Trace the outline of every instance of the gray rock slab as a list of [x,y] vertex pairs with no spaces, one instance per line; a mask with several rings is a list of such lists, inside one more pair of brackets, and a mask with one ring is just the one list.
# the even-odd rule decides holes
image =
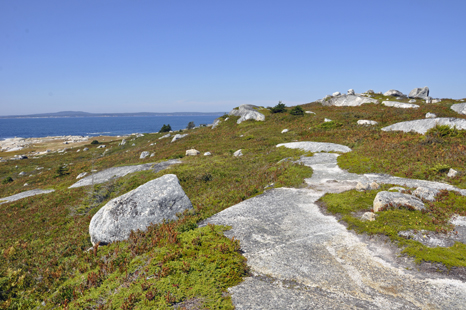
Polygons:
[[99,184],[107,182],[113,179],[122,177],[128,174],[140,171],[148,170],[152,169],[156,172],[160,171],[167,168],[172,165],[181,163],[180,160],[175,159],[162,162],[156,164],[152,163],[143,164],[139,165],[116,167],[110,168],[90,175],[80,180],[69,187],[69,188],[73,188],[92,185],[95,184]]
[[380,102],[377,100],[365,97],[353,95],[340,95],[342,96],[335,97],[325,100],[322,101],[322,105],[327,106],[335,106],[339,107],[346,106],[360,106],[363,104],[372,103],[377,104]]
[[415,104],[405,103],[393,101],[383,101],[382,104],[389,107],[404,108],[419,108],[420,106]]
[[444,233],[439,233],[432,231],[422,230],[420,231],[409,230],[405,231],[401,231],[397,234],[404,238],[414,240],[419,242],[429,247],[449,247],[453,246],[456,242],[460,242],[465,243],[466,239],[466,236],[463,232],[463,230],[459,230],[456,234],[454,232]]
[[435,201],[435,198],[436,196],[439,192],[439,190],[430,188],[422,187],[418,187],[412,194],[422,199],[429,201]]
[[0,198],[0,204],[16,201],[24,198],[47,193],[54,192],[54,189],[45,190],[39,189],[33,189],[35,190],[31,190],[20,193],[6,197],[2,198]]
[[347,153],[353,151],[348,147],[343,145],[332,143],[320,142],[316,142],[304,141],[302,142],[294,142],[278,144],[277,147],[281,147],[282,146],[293,149],[298,149],[311,152],[336,152]]
[[415,98],[424,99],[428,99],[429,97],[429,88],[427,87],[424,87],[420,88],[414,88],[413,91],[412,89],[408,95],[409,98]]
[[466,284],[457,280],[420,278],[403,268],[392,265],[373,251],[355,235],[350,232],[332,216],[323,215],[315,203],[323,194],[307,189],[294,189],[283,188],[272,190],[233,206],[204,221],[203,225],[208,223],[233,226],[230,231],[224,232],[227,237],[234,237],[239,240],[254,277],[248,278],[240,284],[230,289],[235,309],[425,309],[429,308],[446,309],[464,309],[466,301]]
[[452,110],[460,114],[462,114],[466,115],[466,102],[464,103],[453,104],[451,107]]
[[244,121],[252,119],[252,120],[259,121],[264,121],[266,116],[255,109],[259,107],[258,106],[245,104],[246,105],[240,105],[238,109],[234,109],[227,115],[235,116],[239,116],[241,117],[237,120],[237,124],[239,124]]
[[123,195],[111,200],[94,215],[89,226],[89,230],[91,241],[94,245],[99,242],[102,244],[108,244],[117,241],[126,240],[129,236],[132,230],[144,230],[152,224],[160,223],[166,220],[174,220],[178,218],[176,214],[193,208],[191,203],[180,185],[177,177],[173,174],[168,174],[150,181]]
[[428,130],[438,125],[447,125],[451,127],[451,128],[456,127],[457,129],[464,130],[466,129],[466,119],[450,118],[432,118],[430,119],[426,119],[409,121],[397,123],[386,127],[382,128],[383,131],[395,131],[412,132],[416,132],[421,134],[425,134]]
[[377,125],[378,123],[377,121],[369,120],[358,120],[357,123],[359,125]]

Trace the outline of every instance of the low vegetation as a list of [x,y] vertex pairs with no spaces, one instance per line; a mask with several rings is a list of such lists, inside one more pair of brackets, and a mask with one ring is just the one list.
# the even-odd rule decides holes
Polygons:
[[[118,140],[108,142],[105,149],[98,149],[98,144],[87,144],[88,152],[72,150],[24,160],[8,161],[0,165],[0,197],[10,196],[32,188],[55,189],[52,193],[35,196],[0,205],[0,309],[150,309],[181,308],[190,303],[197,304],[199,308],[233,309],[227,288],[236,284],[248,273],[247,264],[239,249],[238,241],[225,238],[222,233],[227,227],[209,225],[199,228],[197,224],[222,210],[274,187],[302,187],[304,178],[312,176],[312,169],[282,159],[303,156],[302,151],[274,147],[279,143],[298,141],[332,142],[350,146],[354,151],[339,156],[340,167],[356,173],[387,173],[397,176],[447,182],[466,189],[466,174],[464,170],[466,155],[466,136],[459,131],[437,128],[425,135],[380,131],[381,127],[401,121],[424,118],[425,113],[432,112],[441,117],[459,117],[448,107],[455,102],[447,99],[439,104],[422,105],[419,109],[403,110],[370,104],[359,107],[325,107],[318,103],[309,103],[293,109],[298,114],[282,113],[287,111],[283,102],[271,109],[258,109],[267,117],[264,122],[246,121],[236,125],[237,117],[230,117],[214,129],[203,127],[192,130],[188,136],[173,143],[168,139],[158,139],[171,129],[165,124],[159,133],[146,134],[142,137],[130,137],[125,145],[120,145]],[[175,173],[194,207],[194,212],[181,215],[179,220],[155,225],[143,232],[134,232],[129,240],[102,247],[93,247],[89,239],[88,226],[93,215],[110,200],[167,173]],[[404,252],[418,260],[441,262],[448,266],[464,266],[465,248],[462,243],[443,250],[428,249],[417,243],[400,239],[396,233],[403,229],[450,230],[445,218],[451,214],[464,212],[465,199],[453,193],[443,193],[440,199],[430,205],[428,213],[400,210],[389,210],[372,222],[361,222],[352,214],[372,208],[369,202],[377,192],[351,192],[325,196],[324,200],[330,212],[339,213],[352,229],[362,233],[384,234],[405,247]],[[180,157],[184,163],[159,172],[141,171],[104,184],[68,189],[75,182],[78,174],[118,166],[161,161]],[[210,151],[213,155],[185,157],[185,151],[192,148],[205,152]],[[377,126],[360,126],[355,123],[361,118],[380,122]],[[460,171],[455,178],[446,178],[447,167]],[[154,152],[154,157],[138,159],[142,151]],[[235,158],[231,155],[240,148],[244,156]],[[304,111],[312,110],[315,114],[300,113],[300,108]],[[327,117],[333,122],[323,122]],[[23,170],[27,176],[19,175]]]

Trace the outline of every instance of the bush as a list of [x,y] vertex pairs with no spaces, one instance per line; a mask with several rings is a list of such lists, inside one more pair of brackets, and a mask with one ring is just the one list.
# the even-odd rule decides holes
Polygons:
[[59,177],[69,174],[68,168],[62,164],[61,165],[57,167],[56,172],[56,177]]
[[285,104],[282,103],[282,101],[278,101],[280,102],[274,107],[269,110],[273,113],[283,113],[287,111]]
[[186,128],[189,129],[191,129],[195,128],[195,125],[193,121],[190,121],[187,126]]
[[304,115],[304,111],[301,106],[297,106],[292,109],[291,109],[289,113],[292,115],[299,115],[297,116],[302,115],[300,116]]
[[2,184],[5,184],[10,183],[14,181],[11,176],[10,176],[6,177],[6,178],[2,180]]
[[98,140],[94,140],[90,143],[94,145],[96,144],[99,144]]
[[172,131],[172,129],[170,125],[169,124],[165,125],[165,123],[160,130],[159,133],[167,132]]
[[446,125],[436,125],[436,126],[428,130],[425,135],[427,137],[434,137],[438,138],[445,137],[457,137],[462,135],[463,133],[455,127],[451,128],[450,126]]

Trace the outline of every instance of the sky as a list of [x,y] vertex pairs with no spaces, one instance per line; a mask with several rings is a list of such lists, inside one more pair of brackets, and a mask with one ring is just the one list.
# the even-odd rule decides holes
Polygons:
[[413,88],[428,86],[433,98],[466,98],[466,1],[397,0],[287,1],[237,1],[75,0],[0,0],[0,115],[18,115],[64,111],[107,112],[227,112],[241,104],[273,106],[282,100],[287,106],[308,103],[337,91],[344,93],[352,87],[357,92],[396,89],[406,94]]

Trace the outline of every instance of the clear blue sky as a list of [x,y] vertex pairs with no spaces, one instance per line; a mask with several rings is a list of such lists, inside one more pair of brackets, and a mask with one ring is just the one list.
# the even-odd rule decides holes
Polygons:
[[132,112],[227,111],[243,103],[271,106],[281,100],[288,105],[307,103],[336,91],[344,92],[352,87],[359,93],[371,89],[384,92],[392,88],[407,93],[413,88],[429,86],[432,97],[466,98],[466,1],[403,0],[399,1],[309,1],[218,1],[64,0],[0,0],[0,115],[24,114],[73,110],[92,112]]

